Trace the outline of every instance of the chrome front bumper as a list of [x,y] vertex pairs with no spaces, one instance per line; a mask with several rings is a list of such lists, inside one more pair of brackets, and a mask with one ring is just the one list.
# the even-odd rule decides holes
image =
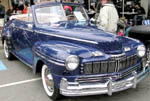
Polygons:
[[81,96],[92,95],[107,94],[111,96],[113,92],[117,92],[128,89],[129,88],[136,88],[136,85],[142,80],[149,74],[149,69],[147,64],[143,70],[141,70],[143,71],[137,74],[136,72],[131,73],[134,74],[130,77],[119,81],[113,81],[111,77],[110,77],[108,81],[104,83],[93,83],[81,84],[77,82],[69,82],[66,80],[68,79],[62,78],[60,85],[60,94],[61,94],[65,96]]

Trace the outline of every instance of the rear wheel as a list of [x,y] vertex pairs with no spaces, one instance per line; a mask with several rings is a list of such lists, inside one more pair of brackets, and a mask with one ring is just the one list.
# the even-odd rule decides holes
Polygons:
[[4,48],[4,52],[5,56],[8,60],[12,60],[13,58],[13,56],[10,52],[10,50],[7,44],[7,42],[8,41],[4,40],[4,46],[3,44]]
[[60,97],[59,90],[60,89],[56,88],[55,83],[54,83],[52,75],[50,69],[46,66],[48,65],[43,65],[42,68],[42,74],[41,72],[42,77],[42,81],[44,89],[47,95],[53,100],[55,100],[59,98]]

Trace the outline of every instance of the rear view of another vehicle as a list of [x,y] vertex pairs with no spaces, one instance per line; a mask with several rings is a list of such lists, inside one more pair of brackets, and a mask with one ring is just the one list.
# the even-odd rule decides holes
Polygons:
[[148,60],[149,62],[150,60],[150,26],[144,25],[140,25],[138,26],[133,26],[129,28],[127,34],[129,37],[137,39],[144,43],[147,49],[146,52],[146,57]]

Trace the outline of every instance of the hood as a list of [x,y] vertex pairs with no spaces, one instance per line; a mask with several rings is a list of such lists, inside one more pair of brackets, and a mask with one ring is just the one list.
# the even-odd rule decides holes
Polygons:
[[[103,31],[98,29],[96,26],[84,25],[76,24],[78,23],[73,24],[67,23],[67,25],[60,25],[59,27],[51,29],[50,31],[49,28],[46,28],[48,32],[54,33],[55,35],[60,36],[58,35],[63,36],[65,36],[66,41],[79,42],[81,43],[79,44],[83,44],[91,47],[91,46],[95,48],[97,48],[97,49],[109,54],[110,52],[110,54],[114,53],[115,54],[119,53],[118,54],[123,52],[122,47],[123,47],[122,45],[122,41],[120,41],[120,37],[115,35],[111,33],[107,33]],[[45,28],[44,26],[43,28]]]

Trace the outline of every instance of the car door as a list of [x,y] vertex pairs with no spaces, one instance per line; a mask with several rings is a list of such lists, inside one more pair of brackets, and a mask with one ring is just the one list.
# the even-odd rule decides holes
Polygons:
[[39,41],[38,40],[37,34],[34,32],[33,23],[33,18],[31,10],[29,8],[28,16],[26,22],[24,24],[23,32],[22,36],[23,34],[23,39],[19,40],[24,42],[24,45],[21,46],[21,51],[19,53],[22,57],[23,55],[23,59],[30,65],[32,65],[32,61],[33,57],[32,47],[34,46],[35,42]]
[[31,65],[31,61],[32,55],[30,58],[29,55],[28,51],[29,49],[29,44],[27,40],[26,32],[25,29],[26,31],[26,26],[27,26],[25,21],[17,20],[15,20],[15,22],[13,26],[12,37],[12,42],[14,50],[13,49],[14,54],[26,63],[30,65]]
[[32,56],[29,57],[28,50],[27,48],[29,48],[29,44],[27,42],[29,41],[27,41],[25,29],[26,29],[26,22],[22,20],[24,19],[21,18],[25,18],[21,16],[23,15],[18,15],[16,19],[17,20],[14,20],[10,28],[8,29],[11,30],[12,36],[10,37],[12,37],[13,53],[20,59],[24,62],[30,65],[31,65],[32,62],[31,61]]
[[11,34],[12,39],[13,49],[13,51],[16,55],[20,49],[20,46],[22,46],[20,42],[18,41],[21,40],[22,36],[22,34],[23,30],[19,28],[23,27],[22,26],[22,25],[21,21],[20,21],[16,19],[17,20],[13,20],[13,21],[9,27],[9,31],[12,35]]

